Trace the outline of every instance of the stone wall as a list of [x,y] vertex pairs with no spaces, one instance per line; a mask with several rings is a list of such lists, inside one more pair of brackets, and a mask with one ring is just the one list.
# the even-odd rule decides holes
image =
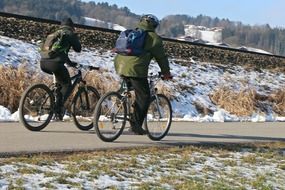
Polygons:
[[[179,42],[171,40],[164,40],[164,44],[168,55],[172,57],[190,60],[191,57],[203,62],[207,62],[225,64],[233,64],[253,67],[258,69],[263,68],[276,69],[285,71],[285,58],[278,56],[264,55],[226,49],[209,46],[192,44],[191,43]],[[4,17],[0,16],[0,35],[22,40],[29,42],[35,42],[44,39],[45,36],[53,31],[58,27],[58,23],[54,22],[53,24],[21,19]],[[113,49],[115,41],[119,33],[107,30],[102,31],[90,28],[77,28],[77,31],[84,47],[99,49]]]

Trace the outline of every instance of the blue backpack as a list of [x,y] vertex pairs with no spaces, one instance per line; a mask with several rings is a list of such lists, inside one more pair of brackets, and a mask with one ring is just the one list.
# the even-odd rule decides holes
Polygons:
[[119,36],[117,40],[116,39],[116,44],[114,50],[117,53],[123,55],[134,56],[138,56],[143,54],[144,53],[145,53],[144,47],[145,43],[145,39],[147,35],[147,31],[141,29],[137,29],[133,30],[134,29],[127,29],[129,30],[122,31]]

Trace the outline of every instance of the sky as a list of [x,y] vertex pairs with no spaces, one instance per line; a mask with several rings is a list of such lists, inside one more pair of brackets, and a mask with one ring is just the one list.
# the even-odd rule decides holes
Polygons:
[[[185,14],[191,16],[196,16],[200,14],[212,17],[214,18],[217,17],[221,19],[223,18],[227,18],[232,21],[240,21],[245,24],[255,25],[259,25],[268,24],[272,27],[280,27],[285,28],[285,0],[139,0],[107,0],[103,1],[97,0],[91,0],[97,3],[100,2],[107,2],[111,5],[115,4],[119,7],[128,7],[133,13],[141,15],[144,14],[151,13],[155,15],[160,19],[168,15],[175,14]],[[82,0],[85,1],[91,1],[89,0]]]

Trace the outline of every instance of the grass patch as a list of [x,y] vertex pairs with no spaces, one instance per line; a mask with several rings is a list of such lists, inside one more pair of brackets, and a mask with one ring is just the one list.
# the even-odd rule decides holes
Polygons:
[[248,89],[238,92],[236,92],[231,89],[227,87],[222,87],[222,88],[215,90],[210,96],[210,98],[214,104],[215,104],[226,110],[232,114],[234,114],[238,116],[247,116],[253,114],[256,109],[255,104],[255,100],[256,92],[252,90]]
[[256,189],[269,190],[273,190],[274,188],[270,185],[266,183],[266,177],[262,175],[258,176],[257,177],[257,178],[253,180],[251,184],[252,184],[252,186]]
[[[1,98],[0,100],[0,104],[9,109],[12,113],[18,110],[19,102],[23,92],[32,84],[41,83],[48,84],[48,86],[53,82],[53,76],[42,72],[34,71],[29,69],[29,65],[23,63],[17,68],[10,66],[4,66],[0,65],[0,94]],[[112,89],[114,90],[118,89],[119,85],[118,81],[113,78],[111,74],[106,74],[102,75],[102,71],[90,71],[86,76],[83,70],[83,77],[84,75],[88,85],[90,85],[94,87],[102,94]],[[69,70],[71,75],[71,76],[75,73],[74,70]],[[68,103],[72,99],[73,95],[68,99]],[[108,83],[105,82],[108,81]],[[66,104],[69,105],[69,103]]]
[[24,64],[23,64],[17,68],[4,66],[0,66],[0,94],[1,98],[0,101],[0,105],[2,105],[6,107],[13,112],[17,110],[18,108],[20,98],[25,89],[31,84],[40,82],[47,82],[47,79],[42,76],[38,73],[35,73],[28,70],[28,66]]
[[[165,148],[141,148],[126,150],[120,150],[100,151],[85,153],[43,155],[39,155],[19,157],[14,157],[2,159],[11,165],[15,164],[16,174],[7,167],[5,172],[5,165],[0,165],[3,178],[7,178],[14,184],[13,188],[25,186],[27,178],[21,182],[20,174],[43,174],[49,180],[46,183],[38,182],[41,187],[52,188],[58,184],[62,184],[68,188],[89,189],[83,185],[94,183],[95,179],[97,184],[106,177],[116,181],[118,184],[127,182],[129,188],[138,189],[246,189],[269,189],[282,187],[284,185],[279,183],[284,180],[285,172],[284,159],[281,158],[279,152],[284,149],[285,142],[280,143],[265,143],[238,145],[204,145]],[[32,166],[27,168],[25,165],[30,163],[41,164],[44,168],[42,170]],[[52,171],[58,166],[60,172]],[[115,186],[111,188],[117,189],[123,186]],[[48,158],[47,162],[42,161],[46,158]],[[17,180],[19,180],[18,185],[15,185]],[[278,185],[273,187],[270,184]],[[20,163],[16,162],[19,158]],[[88,183],[82,183],[83,180]]]
[[56,189],[56,188],[53,184],[48,182],[49,183],[42,183],[41,182],[40,187],[47,189]]
[[237,161],[232,159],[225,159],[227,160],[223,160],[224,165],[226,166],[233,167],[238,165]]
[[278,90],[267,95],[258,94],[255,90],[247,88],[243,89],[239,91],[234,90],[229,87],[221,87],[216,89],[213,93],[209,95],[210,98],[213,103],[226,110],[230,113],[239,116],[249,116],[256,112],[261,113],[267,114],[268,110],[273,110],[276,115],[285,116],[285,90]]
[[278,164],[278,168],[285,171],[285,163],[281,163],[283,164]]
[[17,171],[18,173],[23,174],[34,174],[41,173],[41,171],[35,168],[28,167],[24,166],[26,167],[20,167]]
[[60,184],[64,184],[69,186],[68,187],[76,188],[81,187],[81,184],[79,183],[70,181],[69,178],[73,178],[75,176],[71,175],[61,174],[63,175],[61,175],[54,180]]
[[248,155],[242,157],[242,161],[245,163],[252,164],[256,164],[257,162],[257,160],[256,155],[252,154]]
[[203,190],[207,189],[205,185],[201,182],[192,180],[188,180],[186,181],[181,183],[174,186],[176,190],[177,189],[186,190],[192,189],[190,190]]

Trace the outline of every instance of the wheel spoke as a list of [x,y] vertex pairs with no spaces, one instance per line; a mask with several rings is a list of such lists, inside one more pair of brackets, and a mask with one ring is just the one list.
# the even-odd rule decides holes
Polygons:
[[52,110],[53,104],[53,96],[50,90],[46,85],[42,84],[37,84],[35,85],[30,87],[26,90],[22,96],[20,101],[19,112],[19,118],[22,124],[28,129],[34,131],[38,131],[43,129],[49,122],[50,121],[53,114]]
[[93,126],[93,115],[95,108],[96,105],[100,97],[99,94],[96,89],[90,86],[87,86],[87,88],[79,88],[79,89],[74,98],[73,102],[74,102],[72,110],[73,119],[76,126],[81,130],[90,130]]
[[160,140],[168,133],[171,123],[172,117],[172,113],[171,105],[168,99],[164,95],[158,94],[157,96],[153,97],[153,98],[149,106],[148,113],[146,118],[144,124],[148,131],[148,136],[153,140]]
[[96,106],[94,116],[94,123],[95,129],[99,138],[103,140],[103,141],[110,142],[114,140],[119,137],[122,132],[126,122],[126,106],[124,102],[122,102],[119,94],[115,92],[110,92],[105,95],[101,98]]

